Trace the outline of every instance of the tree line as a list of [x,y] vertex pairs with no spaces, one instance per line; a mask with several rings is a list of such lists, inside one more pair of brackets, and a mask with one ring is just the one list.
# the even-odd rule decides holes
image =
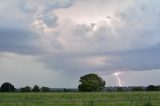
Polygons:
[[2,84],[0,88],[0,92],[41,92],[39,91],[44,92],[46,92],[44,91],[49,92],[49,89],[51,88],[46,87],[42,87],[40,88],[37,84],[36,86],[35,84],[33,88],[29,86],[23,87],[18,89],[14,87],[14,85],[8,82],[6,82]]
[[65,89],[67,88],[59,89],[55,89],[47,87],[41,87],[41,89],[38,85],[34,85],[34,87],[33,88],[29,86],[22,87],[18,89],[15,88],[14,85],[8,82],[3,83],[0,88],[0,92],[78,92],[76,91],[84,92],[88,92],[107,91],[111,92],[109,91],[160,91],[160,86],[150,85],[146,87],[131,87],[131,89],[128,88],[130,87],[105,87],[106,82],[100,77],[97,74],[91,73],[80,77],[80,81],[79,79],[80,85],[79,83],[78,89]]

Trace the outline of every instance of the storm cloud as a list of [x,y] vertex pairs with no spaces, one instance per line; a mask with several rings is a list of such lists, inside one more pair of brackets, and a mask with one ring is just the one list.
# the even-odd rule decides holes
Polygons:
[[[3,52],[12,52],[25,54],[34,53],[38,53],[39,49],[38,51],[38,45],[36,43],[38,43],[39,38],[38,34],[31,29],[27,26],[22,24],[17,21],[11,22],[4,20],[2,20],[4,21],[0,23],[0,51]],[[35,46],[37,45],[37,47]]]
[[159,37],[160,31],[159,29],[160,25],[160,7],[159,9],[160,2],[157,0],[108,0],[59,0],[36,0],[34,1],[30,0],[26,1],[18,0],[14,0],[10,2],[2,0],[0,7],[0,53],[12,53],[16,55],[27,56],[31,56],[36,61],[42,63],[47,70],[52,70],[60,75],[69,77],[72,76],[77,77],[83,74],[93,72],[101,74],[104,73],[111,74],[117,71],[141,71],[160,70],[160,35]]

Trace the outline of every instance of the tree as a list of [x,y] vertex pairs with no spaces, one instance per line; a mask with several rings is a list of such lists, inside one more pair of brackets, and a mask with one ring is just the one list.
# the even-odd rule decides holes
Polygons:
[[79,91],[89,91],[87,92],[96,91],[101,91],[105,85],[105,81],[100,77],[96,74],[92,73],[85,75],[81,77],[79,82],[81,82],[78,87]]
[[33,90],[32,88],[32,92],[40,92],[40,89],[38,85],[34,85]]
[[117,90],[119,92],[120,92],[124,91],[122,87],[118,87]]
[[24,92],[31,92],[31,87],[27,86],[19,89],[21,90],[19,91]]
[[143,105],[145,106],[155,106],[150,102],[148,102]]
[[147,87],[147,91],[158,91],[158,86],[150,85]]
[[1,92],[14,92],[15,88],[14,89],[14,85],[10,84],[12,83],[6,82],[2,84],[1,87]]
[[160,84],[158,87],[158,91],[160,91]]
[[144,91],[144,88],[140,87],[136,87],[132,88],[132,91]]
[[41,92],[50,92],[51,91],[49,87],[41,87]]

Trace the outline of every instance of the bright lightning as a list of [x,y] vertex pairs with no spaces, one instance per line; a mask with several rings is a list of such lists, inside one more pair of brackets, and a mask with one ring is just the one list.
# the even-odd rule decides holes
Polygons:
[[112,75],[115,75],[118,81],[118,85],[121,87],[122,86],[121,81],[119,77],[120,72],[119,74],[119,72],[116,72]]

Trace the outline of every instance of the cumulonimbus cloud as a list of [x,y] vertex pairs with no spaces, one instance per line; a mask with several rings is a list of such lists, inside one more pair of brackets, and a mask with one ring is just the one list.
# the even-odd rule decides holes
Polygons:
[[[39,52],[36,52],[39,57],[38,61],[43,62],[49,68],[55,70],[60,70],[66,73],[97,72],[107,72],[111,73],[117,70],[125,71],[132,70],[140,71],[143,70],[159,69],[160,64],[159,59],[160,58],[158,54],[160,52],[158,46],[160,42],[159,32],[160,23],[159,19],[160,9],[158,5],[160,4],[158,1],[151,2],[149,1],[140,2],[137,0],[129,7],[114,11],[113,15],[107,17],[100,14],[102,20],[95,22],[93,28],[93,23],[87,24],[89,23],[78,23],[71,19],[67,19],[63,14],[59,15],[55,15],[58,9],[66,9],[72,6],[72,9],[76,8],[78,13],[80,8],[72,5],[72,0],[62,2],[58,1],[50,2],[43,5],[43,3],[36,7],[36,10],[27,5],[26,8],[20,8],[24,11],[21,12],[26,12],[27,16],[32,13],[34,14],[29,24],[31,28],[19,26],[18,22],[7,23],[0,21],[0,51],[5,51],[19,53],[22,49],[24,53],[29,52],[33,50]],[[65,17],[67,20],[59,20],[59,17]],[[89,12],[86,5],[86,13],[89,14],[90,10]],[[43,27],[43,30],[37,28],[40,26]],[[35,28],[36,33],[30,29]],[[39,45],[39,48],[35,48],[35,43],[36,42],[36,46]],[[90,3],[93,1],[89,0],[86,3]],[[19,19],[21,17],[15,16]],[[30,11],[34,10],[34,13]],[[22,20],[28,20],[26,18]],[[31,26],[34,24],[36,26]],[[20,14],[22,13],[16,12]]]
[[[78,72],[85,71],[89,72],[96,71],[100,72],[101,71],[105,71],[111,73],[118,70],[123,71],[128,71],[132,70],[139,71],[145,70],[160,69],[159,55],[156,53],[159,53],[159,48],[157,45],[159,44],[160,40],[159,34],[160,32],[158,28],[160,26],[158,16],[160,8],[156,7],[156,12],[153,12],[153,4],[148,4],[148,2],[143,2],[143,3],[136,1],[132,6],[119,13],[116,13],[115,17],[111,18],[113,23],[118,19],[119,19],[121,23],[120,27],[116,27],[116,24],[113,25],[114,30],[106,24],[104,23],[95,30],[93,30],[90,26],[82,24],[83,25],[76,25],[72,24],[73,26],[68,27],[67,30],[62,28],[60,30],[61,33],[59,35],[60,43],[62,40],[62,44],[64,44],[64,48],[63,53],[55,54],[50,54],[43,57],[42,60],[47,64],[49,68],[54,68],[58,70],[67,70],[73,72]],[[50,61],[49,58],[53,58]],[[143,19],[147,16],[148,18]]]

